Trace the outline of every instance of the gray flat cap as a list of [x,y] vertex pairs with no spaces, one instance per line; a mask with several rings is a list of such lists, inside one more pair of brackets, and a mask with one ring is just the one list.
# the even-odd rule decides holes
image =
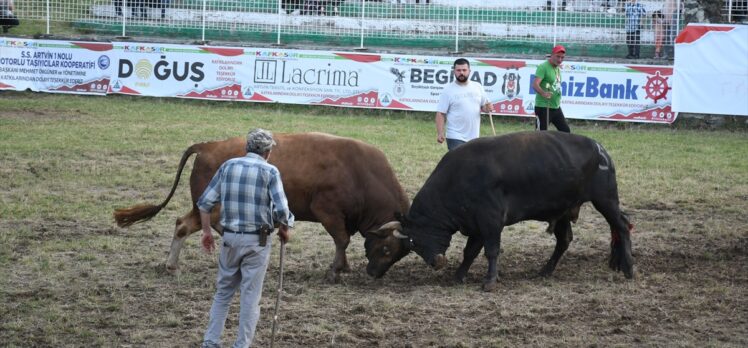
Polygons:
[[272,149],[272,148],[276,143],[271,132],[263,129],[257,128],[249,131],[247,135],[247,140],[246,151],[258,154],[262,154]]

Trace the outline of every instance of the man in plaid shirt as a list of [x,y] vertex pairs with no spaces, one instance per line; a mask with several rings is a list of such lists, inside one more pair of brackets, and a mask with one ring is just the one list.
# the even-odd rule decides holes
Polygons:
[[629,0],[625,6],[625,12],[626,20],[625,24],[626,38],[628,49],[627,59],[636,59],[640,58],[640,40],[641,18],[645,16],[646,10],[643,5],[637,2],[637,0]]
[[219,169],[198,201],[203,232],[202,241],[203,248],[209,253],[215,248],[210,223],[210,212],[217,203],[221,203],[221,215],[220,222],[223,227],[223,242],[220,253],[215,297],[211,308],[209,324],[204,337],[203,347],[218,347],[227,316],[230,303],[236,289],[240,287],[240,313],[238,333],[233,347],[250,347],[260,313],[259,302],[262,292],[264,278],[269,261],[271,246],[269,241],[262,246],[259,231],[262,225],[272,226],[279,224],[279,238],[285,243],[290,237],[289,227],[293,227],[294,217],[289,209],[278,169],[267,162],[275,142],[270,132],[262,129],[252,129],[247,136],[247,156],[227,160]]

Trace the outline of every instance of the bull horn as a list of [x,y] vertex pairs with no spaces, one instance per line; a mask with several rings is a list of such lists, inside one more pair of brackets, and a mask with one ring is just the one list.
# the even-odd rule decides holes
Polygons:
[[398,221],[393,221],[386,223],[379,228],[379,230],[392,229],[399,231],[402,231],[402,227],[400,222]]
[[447,265],[447,261],[446,257],[442,254],[437,254],[439,255],[436,255],[433,266],[435,270],[439,270],[443,268]]
[[393,236],[400,239],[408,239],[409,237],[407,235],[403,234],[398,230],[394,230],[393,232]]

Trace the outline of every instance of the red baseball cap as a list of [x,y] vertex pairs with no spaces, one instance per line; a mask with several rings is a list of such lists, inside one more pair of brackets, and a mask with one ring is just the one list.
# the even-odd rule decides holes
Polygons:
[[552,50],[552,54],[563,53],[567,52],[566,51],[564,47],[565,46],[560,45],[556,45]]

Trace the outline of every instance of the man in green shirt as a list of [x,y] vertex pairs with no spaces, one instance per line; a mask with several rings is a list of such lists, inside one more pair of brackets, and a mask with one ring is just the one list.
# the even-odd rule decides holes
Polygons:
[[534,112],[537,118],[536,129],[541,130],[548,130],[548,122],[552,122],[558,131],[570,133],[570,129],[566,121],[560,106],[561,94],[561,78],[560,67],[565,56],[565,47],[558,45],[553,48],[549,59],[538,66],[535,73],[535,77],[532,86],[536,94],[535,101]]

